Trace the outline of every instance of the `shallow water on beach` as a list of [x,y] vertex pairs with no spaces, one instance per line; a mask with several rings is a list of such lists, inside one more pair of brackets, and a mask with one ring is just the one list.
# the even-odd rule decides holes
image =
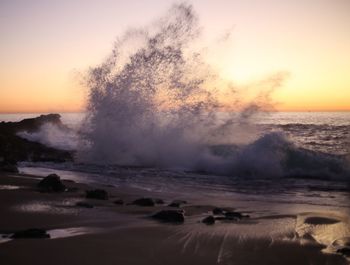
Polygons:
[[63,164],[27,163],[22,163],[20,169],[21,173],[43,176],[53,173],[59,174],[63,179],[67,179],[82,183],[91,183],[119,187],[130,187],[145,191],[182,194],[187,196],[195,193],[199,196],[214,197],[218,197],[226,199],[232,199],[241,198],[247,201],[253,201],[290,204],[305,204],[317,206],[325,206],[329,207],[346,208],[350,206],[350,188],[348,182],[343,182],[327,180],[282,178],[252,178],[244,179],[231,177],[199,174],[178,170],[164,170],[148,168],[132,168],[118,167],[98,168],[94,167],[89,170],[86,166],[82,172],[81,167],[70,164],[64,166]]

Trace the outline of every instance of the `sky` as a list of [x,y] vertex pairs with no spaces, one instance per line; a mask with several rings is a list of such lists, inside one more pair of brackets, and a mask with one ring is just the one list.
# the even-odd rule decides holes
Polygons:
[[[350,0],[296,0],[292,1],[280,0],[194,0],[186,2],[192,4],[207,38],[213,41],[231,31],[230,42],[213,52],[216,66],[223,78],[243,87],[278,73],[287,73],[282,85],[272,95],[278,111],[350,111]],[[159,0],[140,1],[136,0],[58,0],[0,0],[0,113],[27,112],[62,112],[83,111],[87,92],[80,82],[81,78],[88,68],[102,62],[111,50],[115,39],[128,29],[135,27],[143,27],[153,22],[167,11],[175,1]]]

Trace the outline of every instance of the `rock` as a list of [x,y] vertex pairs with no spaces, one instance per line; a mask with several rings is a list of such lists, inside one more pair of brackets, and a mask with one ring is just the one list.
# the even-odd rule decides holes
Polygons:
[[343,255],[347,257],[350,257],[350,247],[345,247],[338,249],[337,252],[338,253]]
[[34,228],[30,229],[29,229],[16,232],[10,237],[16,239],[21,238],[50,238],[50,236],[51,235],[47,234],[46,230]]
[[220,217],[214,217],[216,221],[222,221],[229,220],[227,218],[223,216],[218,216]]
[[87,190],[86,193],[86,198],[93,199],[104,200],[108,200],[108,194],[105,190],[101,189],[97,189],[93,190]]
[[151,198],[141,198],[139,199],[138,199],[132,202],[133,205],[144,206],[144,207],[149,206],[154,206],[155,204],[154,200]]
[[0,165],[0,170],[5,172],[14,173],[18,173],[19,171],[15,162],[14,163],[6,162],[2,162]]
[[215,222],[215,218],[212,216],[208,216],[202,220],[202,223],[204,223],[208,225],[213,225]]
[[224,209],[220,208],[214,208],[212,211],[214,215],[224,215],[225,211]]
[[187,204],[187,201],[181,200],[174,200],[173,202],[168,205],[168,207],[174,207],[178,208],[183,204]]
[[70,130],[62,124],[60,120],[60,115],[56,114],[50,114],[48,115],[41,115],[40,117],[29,119],[25,119],[19,122],[0,122],[0,156],[4,161],[8,161],[12,160],[17,161],[24,161],[28,160],[33,161],[41,161],[64,162],[73,160],[73,152],[65,151],[49,147],[37,142],[30,141],[29,139],[25,139],[19,136],[23,132],[34,133],[40,130],[41,126],[48,123],[54,124],[60,128]]
[[66,188],[64,184],[61,181],[59,176],[55,174],[50,174],[39,182],[37,186],[41,192],[62,192],[66,190]]
[[225,219],[230,220],[241,220],[243,218],[249,218],[249,215],[243,215],[242,213],[238,212],[226,212],[224,213]]
[[242,218],[242,214],[238,212],[225,212],[224,214],[227,219],[240,219]]
[[183,223],[185,219],[184,220],[184,216],[183,212],[178,211],[174,210],[162,210],[151,216],[153,218],[162,222],[175,223]]
[[94,206],[93,205],[86,202],[78,202],[77,201],[76,206],[80,207],[89,208],[93,208]]
[[116,200],[112,203],[119,205],[123,205],[124,203],[125,202],[121,199],[118,199]]

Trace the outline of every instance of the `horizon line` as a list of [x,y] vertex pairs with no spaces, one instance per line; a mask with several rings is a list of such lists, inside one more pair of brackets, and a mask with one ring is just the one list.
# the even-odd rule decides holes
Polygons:
[[[21,111],[17,112],[11,111],[7,111],[1,112],[0,110],[0,115],[22,114],[52,114],[56,113],[59,114],[76,113],[76,114],[80,113],[84,113],[87,111]],[[266,110],[256,111],[259,112],[267,112],[271,113],[286,112],[332,112],[350,112],[350,109],[346,109],[342,110]],[[217,111],[220,112],[241,112],[239,111]]]

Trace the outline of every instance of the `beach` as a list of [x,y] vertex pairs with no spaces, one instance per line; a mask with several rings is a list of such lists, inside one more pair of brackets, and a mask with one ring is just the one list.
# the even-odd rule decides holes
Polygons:
[[255,265],[350,265],[350,56],[349,19],[350,1],[223,1],[176,1],[172,0],[126,1],[67,1],[5,1],[0,1],[1,32],[0,89],[0,265]]
[[[133,188],[121,188],[116,186],[78,183],[68,179],[62,181],[68,190],[64,192],[39,192],[37,186],[42,177],[23,174],[13,174],[2,172],[0,180],[1,228],[0,260],[2,264],[153,264],[329,264],[348,264],[346,256],[334,253],[329,246],[321,245],[321,241],[325,242],[333,237],[349,234],[349,208],[330,212],[329,207],[304,205],[294,205],[286,207],[284,203],[260,203],[240,200],[235,201],[194,194],[179,197],[175,194],[149,191]],[[216,220],[215,224],[209,225],[202,222],[205,217],[213,215],[212,210],[218,207],[235,212],[239,212],[250,217],[235,220]],[[184,223],[164,223],[149,217],[156,212],[175,209],[183,211],[185,219]],[[8,238],[11,233],[32,228],[46,229],[51,238],[36,238],[12,239]],[[85,191],[98,188],[107,191],[109,196],[108,200],[85,199]],[[138,198],[153,198],[162,199],[164,203],[151,206],[142,206],[130,204]],[[176,208],[167,206],[174,200],[187,200]],[[79,206],[78,201],[87,203]],[[271,211],[265,211],[268,207]]]

